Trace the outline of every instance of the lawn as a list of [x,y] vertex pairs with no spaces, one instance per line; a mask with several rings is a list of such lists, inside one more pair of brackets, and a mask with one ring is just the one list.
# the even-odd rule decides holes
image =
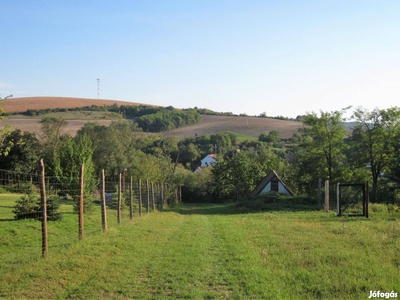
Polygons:
[[41,259],[40,236],[40,223],[34,220],[0,221],[0,245],[2,264],[0,272],[0,298],[91,298],[99,299],[162,298],[219,299],[223,298],[244,299],[367,299],[371,291],[400,292],[400,213],[388,212],[385,206],[373,206],[370,219],[362,218],[336,217],[334,213],[326,213],[314,209],[281,209],[275,204],[266,211],[254,211],[244,206],[215,204],[189,205],[180,204],[172,208],[145,214],[139,219],[136,214],[132,223],[125,213],[121,226],[117,225],[114,211],[109,210],[109,229],[102,234],[99,210],[85,218],[85,238],[79,242],[77,216],[64,208],[65,213],[62,222],[49,222],[49,257]]

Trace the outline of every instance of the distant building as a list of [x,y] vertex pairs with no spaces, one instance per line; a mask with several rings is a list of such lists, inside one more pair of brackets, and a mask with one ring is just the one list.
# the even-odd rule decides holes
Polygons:
[[201,167],[207,167],[213,164],[217,163],[217,155],[215,154],[209,154],[201,160]]
[[194,171],[195,173],[200,172],[205,168],[212,165],[217,163],[217,155],[215,154],[208,154],[208,155],[204,157],[201,161],[201,166],[197,167],[195,171]]

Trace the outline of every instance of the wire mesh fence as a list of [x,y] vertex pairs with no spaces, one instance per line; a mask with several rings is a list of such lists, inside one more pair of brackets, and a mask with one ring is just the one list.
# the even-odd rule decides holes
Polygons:
[[66,178],[46,176],[42,174],[29,174],[4,170],[0,170],[0,239],[1,259],[23,262],[33,257],[47,256],[47,252],[61,251],[70,247],[83,237],[98,235],[112,227],[131,222],[144,215],[163,208],[172,202],[179,201],[179,193],[176,188],[165,184],[151,182],[147,180],[120,175],[118,181],[113,180],[107,181],[104,177],[104,172],[95,191],[88,193],[84,190],[84,185],[79,178]]

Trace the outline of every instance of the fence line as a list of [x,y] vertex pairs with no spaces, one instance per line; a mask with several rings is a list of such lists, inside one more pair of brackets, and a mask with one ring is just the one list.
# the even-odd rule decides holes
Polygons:
[[[125,220],[133,221],[135,215],[142,216],[143,212],[143,202],[147,214],[158,209],[163,209],[167,202],[171,203],[171,197],[175,197],[173,201],[180,201],[176,197],[178,191],[159,182],[155,183],[147,180],[144,185],[141,177],[134,181],[132,177],[119,176],[119,182],[105,180],[104,170],[102,170],[100,184],[93,195],[87,195],[84,189],[85,185],[84,178],[84,164],[78,178],[66,178],[51,176],[45,176],[45,167],[42,160],[41,174],[25,174],[12,171],[0,170],[0,187],[4,190],[14,193],[7,196],[13,198],[9,200],[0,199],[0,220],[12,227],[21,223],[11,223],[20,219],[35,219],[41,222],[42,257],[47,257],[49,253],[49,248],[58,247],[64,248],[84,238],[88,234],[97,234],[108,230],[108,221],[117,226]],[[100,206],[100,215],[84,213],[86,202],[90,200],[84,197],[93,198],[94,202]],[[75,211],[77,218],[78,236],[71,235],[71,230],[74,231],[71,225],[71,216]],[[64,226],[55,225],[58,223],[48,223],[48,220],[54,220],[55,216],[68,219]],[[26,247],[35,247],[36,242],[30,242]],[[48,227],[53,228],[49,242]],[[23,205],[32,204],[28,210],[24,210]],[[56,202],[61,202],[62,207],[57,207]],[[35,220],[31,229],[35,231]],[[64,229],[62,233],[58,233],[60,227]],[[33,235],[29,240],[36,240]],[[106,213],[111,208],[111,214]],[[129,210],[128,216],[124,211]],[[57,227],[57,234],[53,233]],[[67,186],[67,182],[72,183]]]

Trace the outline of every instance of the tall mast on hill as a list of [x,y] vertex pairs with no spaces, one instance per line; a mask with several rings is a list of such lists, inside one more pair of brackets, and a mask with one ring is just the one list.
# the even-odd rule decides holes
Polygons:
[[97,97],[99,100],[99,95],[100,95],[99,91],[100,85],[100,80],[98,77],[97,82]]

